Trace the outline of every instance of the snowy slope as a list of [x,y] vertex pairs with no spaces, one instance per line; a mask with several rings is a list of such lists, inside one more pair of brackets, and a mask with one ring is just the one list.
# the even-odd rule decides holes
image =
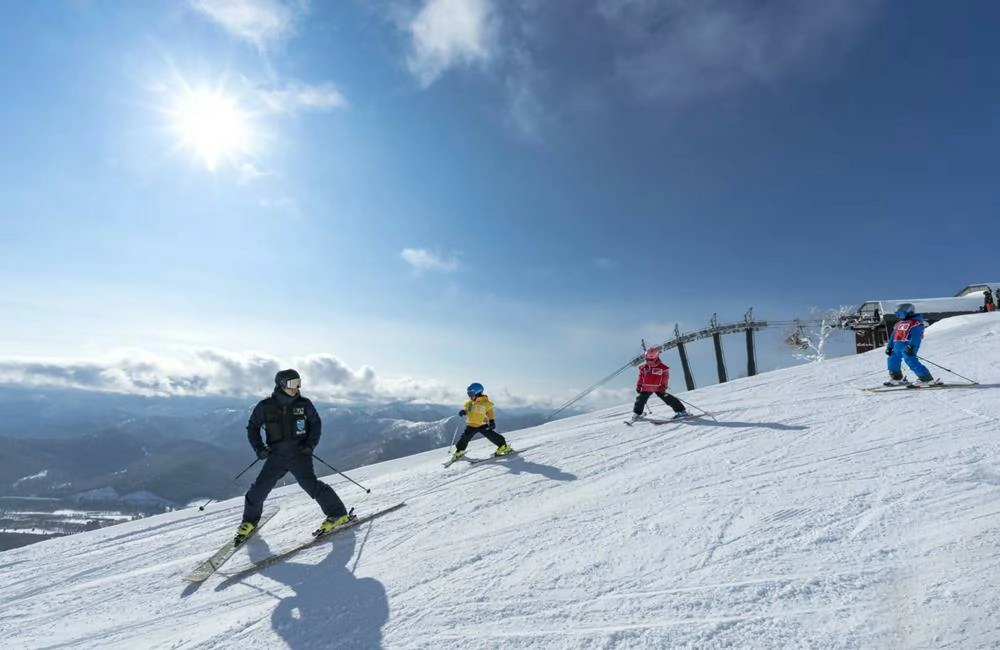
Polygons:
[[[302,539],[322,517],[317,507],[294,486],[276,491],[267,506],[282,508],[258,540],[200,588],[185,585],[180,578],[230,535],[239,521],[240,499],[146,519],[0,553],[0,636],[4,648],[673,648],[983,648],[1000,646],[1000,446],[1000,313],[950,318],[929,328],[921,355],[980,382],[981,387],[873,395],[852,388],[883,381],[885,356],[878,352],[760,375],[680,395],[719,419],[623,427],[629,404],[519,432],[512,442],[522,457],[443,469],[444,449],[356,470],[351,476],[372,489],[370,496],[335,475],[327,479],[360,514],[405,498],[409,506],[251,576],[235,576],[249,561]],[[469,453],[483,456],[491,445],[477,439]]]

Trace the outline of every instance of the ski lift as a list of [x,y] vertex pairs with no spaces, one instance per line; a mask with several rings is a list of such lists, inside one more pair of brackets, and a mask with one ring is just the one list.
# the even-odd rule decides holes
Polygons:
[[810,342],[801,323],[796,319],[796,328],[786,339],[786,344],[793,348],[801,350],[810,348]]

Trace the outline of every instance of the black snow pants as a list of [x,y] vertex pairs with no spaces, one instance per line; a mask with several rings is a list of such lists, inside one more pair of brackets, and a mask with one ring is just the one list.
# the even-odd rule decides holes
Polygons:
[[257,522],[261,516],[265,500],[277,483],[286,473],[291,472],[302,489],[319,504],[325,515],[337,517],[347,515],[347,510],[341,499],[331,487],[316,478],[312,456],[300,453],[297,445],[291,444],[271,446],[271,454],[266,460],[258,476],[245,495],[243,521]]
[[488,425],[483,425],[476,427],[466,426],[462,434],[456,444],[456,449],[460,451],[464,451],[473,437],[478,433],[480,433],[498,447],[506,444],[506,439],[498,433],[489,429]]
[[[657,392],[656,395],[661,399],[677,413],[685,410],[682,402],[674,396],[665,392]],[[633,413],[637,415],[642,415],[648,400],[654,393],[647,391],[643,391],[636,396]]]

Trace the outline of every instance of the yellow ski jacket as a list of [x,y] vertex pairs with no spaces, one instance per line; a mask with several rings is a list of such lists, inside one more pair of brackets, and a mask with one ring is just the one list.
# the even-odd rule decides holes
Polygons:
[[494,405],[485,394],[481,394],[474,399],[467,400],[464,405],[467,419],[467,426],[472,427],[479,427],[489,423],[489,421],[494,419]]

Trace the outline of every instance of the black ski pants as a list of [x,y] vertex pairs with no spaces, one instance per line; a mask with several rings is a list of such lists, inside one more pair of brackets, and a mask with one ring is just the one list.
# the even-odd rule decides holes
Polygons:
[[331,487],[317,478],[313,466],[312,456],[300,453],[296,444],[285,447],[277,446],[271,448],[271,454],[266,460],[258,476],[245,495],[243,521],[257,522],[261,517],[265,500],[280,479],[290,471],[302,489],[319,504],[325,515],[337,517],[347,514],[347,510],[341,499]]
[[[677,413],[685,410],[682,402],[674,396],[665,392],[656,392],[655,394],[661,399]],[[642,415],[648,400],[654,393],[647,391],[643,391],[636,396],[633,413],[637,415]]]
[[462,434],[456,444],[456,449],[460,451],[464,451],[473,437],[478,433],[480,433],[498,447],[506,444],[506,439],[498,433],[489,429],[488,425],[483,425],[476,427],[466,426]]

